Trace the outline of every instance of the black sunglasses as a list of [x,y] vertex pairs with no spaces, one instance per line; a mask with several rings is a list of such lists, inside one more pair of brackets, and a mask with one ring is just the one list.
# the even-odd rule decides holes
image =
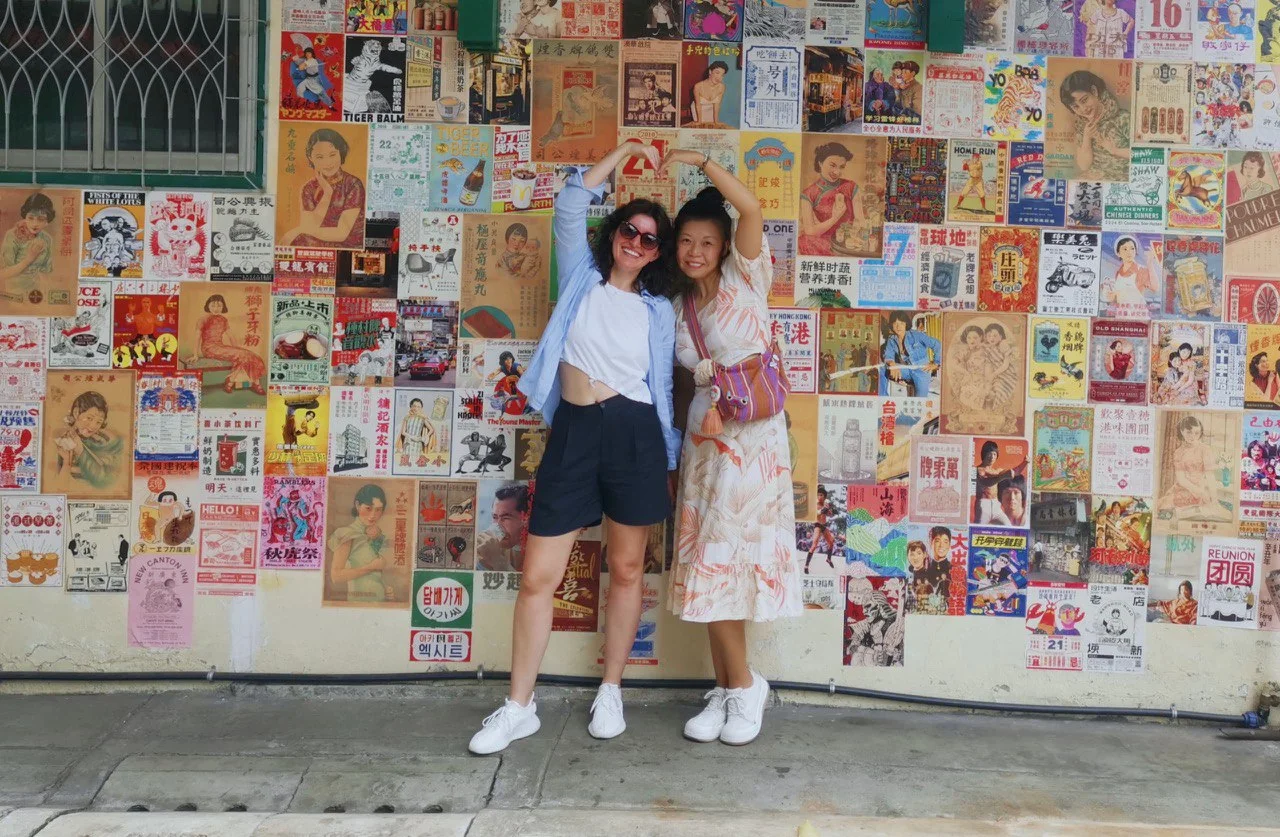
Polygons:
[[659,237],[651,233],[643,233],[636,227],[631,222],[627,221],[622,223],[618,230],[623,239],[630,241],[639,238],[641,246],[646,250],[652,252],[657,250],[661,243]]

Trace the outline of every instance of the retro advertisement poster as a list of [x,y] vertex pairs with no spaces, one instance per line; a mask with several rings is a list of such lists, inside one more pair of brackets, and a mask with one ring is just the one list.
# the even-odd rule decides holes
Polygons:
[[[917,269],[917,225],[901,223],[886,223],[883,229],[883,257],[875,259],[867,258],[853,260],[858,273],[856,302],[859,307],[904,309],[912,307]],[[802,286],[813,287],[812,277],[802,277]]]
[[866,0],[807,0],[808,15],[805,43],[812,45],[841,46],[852,44],[862,45],[865,39],[866,11]]
[[58,189],[2,188],[0,192],[0,286],[0,315],[72,316],[76,313],[75,298],[79,236],[77,222],[81,208],[81,194],[78,190]]
[[329,473],[333,475],[352,474],[384,476],[390,474],[390,437],[392,422],[392,389],[385,387],[332,386],[330,391],[329,450]]
[[44,396],[49,340],[49,321],[42,317],[10,317],[0,316],[0,352],[4,353],[0,361],[0,379],[6,388],[4,401],[40,401]]
[[905,546],[907,523],[908,486],[846,486],[845,565],[841,572],[848,575],[905,577],[907,573]]
[[114,321],[114,304],[111,280],[85,280],[79,281],[75,315],[67,317],[53,316],[50,321],[48,368],[62,368],[111,368]]
[[1005,220],[1005,201],[1008,161],[1008,144],[1003,142],[953,140],[949,143],[947,180],[948,221],[953,224],[961,223],[978,224],[1003,224]]
[[156,554],[196,553],[198,549],[197,535],[199,528],[197,513],[201,485],[196,472],[184,466],[153,466],[149,469],[140,464],[135,470],[135,479],[133,485],[136,550]]
[[532,141],[530,128],[497,125],[494,132],[494,177],[492,189],[492,211],[496,213],[551,209],[555,180],[554,167],[546,164],[533,164],[531,155]]
[[1221,231],[1224,221],[1224,198],[1223,181],[1225,173],[1225,155],[1218,152],[1184,151],[1170,151],[1168,157],[1168,184],[1167,225],[1170,230]]
[[469,54],[453,35],[413,33],[406,38],[405,117],[408,122],[466,123],[468,118],[468,77],[470,62]]
[[413,593],[411,615],[411,628],[471,629],[472,625],[472,608],[474,601],[473,583],[474,573],[468,572],[429,570],[416,570],[412,572]]
[[468,213],[485,212],[491,209],[493,172],[489,167],[493,161],[494,128],[489,126],[437,125],[432,127],[431,168],[429,182],[429,208],[436,212]]
[[1275,64],[1271,63],[1254,64],[1254,97],[1255,119],[1252,131],[1252,138],[1255,148],[1272,151],[1280,149],[1280,87],[1277,83]]
[[591,163],[599,160],[617,145],[618,126],[620,122],[619,83],[619,43],[615,41],[571,41],[533,40],[532,99],[544,104],[532,112],[533,161],[548,163]]
[[0,406],[0,491],[34,493],[39,491],[40,435],[41,431],[40,406],[32,404],[11,404]]
[[573,545],[564,577],[554,594],[552,630],[556,631],[593,633],[597,631],[600,608],[601,568],[601,541],[579,538]]
[[265,412],[257,410],[226,410],[205,408],[200,412],[200,471],[201,485],[204,495],[211,499],[238,501],[261,498],[264,461]]
[[[664,584],[660,575],[646,572],[641,581],[641,608],[640,619],[632,645],[627,656],[627,665],[637,665],[654,666],[658,665],[657,645],[659,593]],[[600,604],[599,625],[600,639],[597,665],[604,665],[604,640],[607,628],[608,597],[602,595]],[[607,551],[608,547],[607,542],[604,546],[604,559],[602,563],[604,570],[608,571]]]
[[1046,119],[1046,85],[1047,79],[1046,58],[1042,55],[1011,56],[1006,54],[990,52],[987,57],[984,109],[984,139],[991,140],[1043,141],[1045,137]]
[[1081,406],[1042,406],[1033,414],[1034,464],[1031,470],[1031,489],[1035,492],[1089,493],[1090,485],[1094,424],[1094,408]]
[[70,499],[130,499],[132,495],[132,450],[134,411],[134,375],[130,372],[65,372],[50,372],[44,406],[44,425],[41,437],[41,462],[42,490],[51,494],[65,494]]
[[1105,576],[1121,573],[1121,578],[1137,583],[1147,583],[1150,561],[1152,513],[1149,498],[1126,495],[1093,494],[1093,505],[1090,521],[1092,539],[1089,550],[1090,576],[1096,582]]
[[1210,358],[1209,350],[1210,328],[1207,324],[1156,322],[1151,333],[1151,381],[1150,404],[1161,406],[1208,406]]
[[[1048,60],[1048,85],[1054,94],[1048,96],[1045,124],[1045,173],[1052,177],[1101,182],[1127,182],[1130,176],[1131,115],[1133,86],[1133,61],[1111,59],[1054,57]],[[1082,96],[1090,103],[1086,106],[1080,103]]]
[[65,581],[64,547],[65,501],[61,495],[0,495],[0,544],[5,564],[5,575],[0,581],[0,586],[64,587]]
[[925,15],[918,9],[906,15],[898,4],[884,0],[867,0],[867,17],[865,41],[867,47],[872,48],[894,50],[921,50],[925,48]]
[[343,31],[345,15],[345,4],[331,0],[283,0],[282,27],[286,30],[300,30],[339,33]]
[[346,0],[346,32],[351,33],[369,33],[404,34],[408,27],[407,0],[387,0],[383,3],[376,0]]
[[1239,385],[1246,375],[1246,353],[1247,333],[1246,326],[1232,323],[1212,323],[1211,354],[1209,388],[1207,406],[1216,409],[1239,409],[1244,407],[1244,395]]
[[924,133],[940,137],[976,139],[982,135],[983,127],[982,117],[985,88],[985,64],[981,56],[957,56],[932,54],[925,69],[924,92]]
[[263,482],[263,498],[259,544],[259,559],[261,569],[318,569],[322,567],[325,532],[323,528],[326,510],[326,480],[322,478],[266,475]]
[[[804,134],[800,167],[803,186],[799,194],[800,220],[798,251],[801,256],[839,256],[877,259],[882,257],[885,209],[885,173],[887,141],[883,139],[834,135]],[[843,159],[846,163],[832,179],[828,174],[831,167],[822,164],[830,159]]]
[[387,478],[331,477],[328,481],[328,503],[325,520],[324,582],[322,604],[326,606],[357,606],[404,609],[409,603],[412,593],[412,527],[417,508],[414,480]]
[[946,220],[946,184],[947,142],[941,139],[917,138],[913,139],[894,137],[887,140],[888,146],[885,219],[890,222],[919,224],[924,223],[939,224]]
[[1125,494],[1150,497],[1154,492],[1155,442],[1153,410],[1146,407],[1098,406],[1093,413],[1095,426],[1092,477],[1092,490],[1102,494]]
[[683,42],[677,100],[679,110],[678,125],[698,129],[736,129],[740,123],[743,62],[741,48],[738,44],[729,44],[687,41]]
[[746,22],[743,37],[748,40],[769,38],[791,42],[804,41],[807,24],[807,12],[808,0],[746,0],[744,7]]
[[1028,383],[1029,397],[1036,400],[1063,401],[1084,401],[1086,396],[1085,376],[1088,360],[1089,320],[1082,318],[1041,316],[1030,318],[1031,337],[1030,378]]
[[[1280,237],[1277,233],[1276,214],[1277,192],[1280,188],[1272,154],[1255,151],[1234,151],[1227,151],[1225,234],[1226,238],[1226,256],[1234,274],[1255,277],[1268,277],[1280,274]],[[1280,305],[1272,307],[1267,318],[1258,321],[1274,321],[1280,318]],[[1237,279],[1231,279],[1251,288],[1259,287],[1253,279]],[[1263,296],[1274,301],[1278,299],[1272,292]],[[1248,319],[1231,317],[1243,323]]]
[[321,476],[327,474],[330,388],[326,385],[272,385],[268,392],[265,435],[266,451],[264,473],[271,475]]
[[[383,122],[369,126],[370,153],[366,207],[370,217],[366,229],[366,247],[370,250],[382,249],[378,227],[374,222],[381,217],[381,213],[392,213],[396,215],[406,206],[426,206],[429,200],[428,173],[431,169],[431,128],[425,125]],[[359,252],[350,258],[358,258]]]
[[777,44],[754,43],[746,45],[743,51],[744,69],[742,127],[747,129],[777,132],[800,131],[801,125],[802,49],[796,46]]
[[1164,255],[1164,237],[1157,233],[1128,233],[1104,231],[1102,235],[1102,272],[1099,292],[1100,314],[1105,317],[1146,320],[1158,315],[1163,307],[1162,283]]
[[[368,158],[368,126],[335,123],[321,127],[301,122],[281,121],[277,174],[276,245],[282,247],[363,250]],[[323,201],[328,209],[318,221],[312,215]]]
[[[798,216],[800,199],[802,159],[799,155],[801,148],[800,138],[793,134],[778,138],[769,133],[744,131],[739,133],[742,167],[737,170],[740,178],[760,200],[765,219],[795,220]],[[846,207],[846,217],[850,217],[852,210]],[[846,148],[852,160],[853,150]],[[832,204],[827,214],[831,214]]]
[[1258,629],[1258,604],[1261,593],[1261,574],[1264,545],[1263,541],[1228,537],[1205,537],[1202,542],[1199,607],[1197,624],[1249,629]]
[[1165,225],[1165,211],[1167,200],[1167,174],[1166,151],[1161,148],[1135,147],[1131,150],[1132,162],[1130,178],[1127,183],[1112,183],[1104,185],[1103,221],[1107,227],[1154,233],[1163,232]]
[[274,256],[274,272],[272,278],[272,292],[279,294],[334,294],[335,290],[338,255],[337,251],[332,249],[300,248],[276,246]]
[[1090,328],[1089,401],[1095,403],[1146,404],[1148,396],[1149,364],[1150,354],[1149,323],[1141,321],[1093,319]]
[[863,113],[865,63],[864,53],[860,47],[809,45],[804,50],[804,83],[806,91],[804,103],[804,129],[813,132],[860,133]]
[[1192,30],[1193,17],[1192,0],[1162,0],[1155,2],[1148,1],[1135,3],[1136,18],[1135,57],[1140,60],[1171,61],[1189,61],[1192,57],[1194,40]]
[[1239,486],[1236,457],[1242,433],[1243,415],[1239,412],[1160,410],[1157,417],[1158,482],[1155,505],[1156,513],[1154,528],[1157,533],[1171,535],[1231,535],[1235,533]]
[[128,501],[116,502],[68,502],[67,507],[67,544],[64,558],[65,588],[68,592],[124,592],[127,588],[127,567],[130,551],[130,529],[131,505]]
[[1091,673],[1125,673],[1140,674],[1144,671],[1146,617],[1148,594],[1148,585],[1110,584],[1090,583],[1088,589],[1088,614],[1080,627],[1086,653],[1084,671]]
[[919,229],[917,308],[928,311],[971,311],[977,308],[977,284],[980,238],[980,228],[976,226],[933,226],[921,225]]
[[175,470],[189,472],[197,470],[199,453],[198,443],[200,400],[200,375],[192,373],[169,375],[161,373],[142,373],[137,377],[136,430],[134,460],[137,473],[161,473]]
[[529,404],[527,395],[519,389],[519,383],[526,367],[531,360],[537,344],[533,341],[488,340],[482,343],[482,352],[473,358],[470,366],[471,380],[484,392],[483,416],[492,425],[515,426],[533,428],[543,427],[543,422]]
[[565,0],[561,5],[561,37],[579,39],[618,39],[621,34],[622,0]]
[[1164,303],[1161,315],[1166,318],[1188,320],[1217,321],[1221,319],[1222,304],[1223,252],[1223,240],[1221,236],[1168,234],[1164,241]]
[[850,577],[845,580],[845,599],[842,661],[845,666],[895,667],[905,665],[905,619],[907,599],[907,580],[903,578],[873,577]]
[[1097,182],[1081,181],[1067,181],[1066,224],[1067,228],[1097,230],[1103,225],[1103,201],[1102,192],[1103,184]]
[[[823,483],[817,486],[816,494],[817,502],[814,511],[815,522],[796,522],[796,559],[804,554],[804,575],[835,576],[845,574],[846,569],[845,552],[847,523],[847,486]],[[814,556],[818,556],[818,564],[814,566]],[[838,566],[836,562],[836,555],[840,556]]]
[[1193,27],[1193,55],[1199,61],[1234,61],[1252,62],[1255,57],[1255,32],[1252,24],[1255,8],[1254,0],[1241,0],[1226,6],[1207,0],[1196,0]]
[[680,81],[681,43],[656,40],[630,40],[622,42],[621,60],[622,72],[622,125],[630,127],[653,128],[675,128],[680,124],[677,97]]
[[[677,147],[698,149],[713,161],[736,175],[742,166],[737,132],[703,128],[686,128],[679,131],[676,139]],[[680,206],[692,199],[705,188],[711,185],[710,179],[695,166],[678,166],[675,175],[675,205]],[[786,222],[783,228],[790,229],[790,243],[786,246],[777,245],[770,237],[771,249],[775,264],[775,272],[786,270],[786,275],[794,275],[795,231],[796,221],[793,217]],[[791,260],[791,267],[787,267],[785,260],[789,251]],[[775,233],[780,229],[777,225],[769,224]],[[785,262],[781,265],[777,264],[780,258]],[[767,236],[771,229],[766,229]]]
[[462,285],[459,328],[459,337],[537,339],[545,328],[550,311],[547,290],[549,279],[549,256],[552,244],[550,216],[522,216],[518,221],[504,216],[469,216],[464,221],[465,250],[462,270],[467,279]]
[[878,400],[870,397],[849,397],[821,396],[819,410],[820,428],[818,438],[818,477],[825,482],[873,485],[876,480]]
[[1013,3],[1008,0],[995,0],[991,2],[984,0],[969,0],[965,5],[965,47],[973,51],[984,50],[1009,51],[1011,44]]
[[874,49],[867,51],[865,65],[866,81],[864,90],[862,134],[887,134],[917,137],[923,135],[924,92],[920,77],[926,64],[926,52],[903,52]]
[[1007,189],[1008,223],[1012,224],[1047,227],[1061,227],[1065,224],[1066,182],[1053,178],[1046,178],[1044,170],[1044,143],[1011,142],[1009,146],[1009,175]]
[[342,116],[342,89],[345,66],[344,39],[342,35],[304,30],[283,32],[281,36],[279,119],[303,121],[339,121]]
[[270,319],[268,310],[271,298],[265,285],[243,283],[185,282],[179,286],[177,341],[178,369],[185,373],[200,376],[202,405],[207,408],[262,408],[265,404],[267,376]]
[[1027,530],[1016,530],[971,526],[969,532],[966,608],[967,615],[1007,617],[1025,617],[1027,600],[1027,581],[1029,547]]
[[[773,280],[769,294],[769,304],[774,305],[790,306],[795,298],[795,285],[797,265],[797,237],[798,221],[765,221],[765,237],[768,244],[773,265]],[[688,198],[682,198],[678,189],[677,200],[682,201]]]
[[425,392],[399,389],[394,391],[394,408],[391,471],[397,475],[432,476],[448,476],[450,468],[451,435],[454,393],[450,391]]
[[778,343],[782,353],[783,368],[792,392],[801,393],[816,392],[817,382],[818,312],[808,309],[786,308],[770,308],[769,313],[771,335]]
[[1030,227],[1007,227],[983,226],[980,235],[978,309],[982,311],[1032,312],[1036,310],[1037,283],[1040,255],[1040,231]]
[[1250,411],[1244,415],[1244,433],[1241,464],[1241,498],[1245,503],[1254,504],[1280,502],[1280,419],[1274,412]]
[[328,296],[274,296],[271,300],[271,332],[270,379],[272,383],[328,383],[330,379],[330,357],[333,322],[334,299]]
[[1057,582],[1031,581],[1027,589],[1026,628],[1026,669],[1031,670],[1054,671],[1084,671],[1084,643],[1079,625],[1086,616],[1088,585],[1082,582]]
[[201,503],[200,511],[199,557],[197,567],[198,594],[213,595],[253,596],[257,583],[256,567],[258,563],[259,523],[260,510],[256,504],[217,503]]
[[1073,54],[1074,34],[1073,5],[1046,3],[1039,0],[1013,0],[1015,30],[1014,49],[1017,53],[1029,55],[1069,55]]
[[410,635],[410,662],[421,662],[465,663],[471,661],[471,631],[420,629],[412,629]]
[[146,193],[142,191],[102,191],[86,190],[83,194],[81,216],[79,277],[86,278],[141,279],[143,274]]
[[1001,436],[1018,436],[1023,434],[1026,402],[1025,354],[1027,317],[1015,314],[983,314],[949,313],[943,319],[943,358],[942,365],[941,432],[945,434],[983,434]]
[[971,455],[969,439],[961,437],[921,435],[911,437],[910,456],[910,473],[909,518],[912,522],[951,525],[964,525],[968,522],[970,481],[968,473],[968,465]]
[[458,356],[458,303],[423,299],[402,299],[398,300],[395,342],[396,340],[397,385],[410,387],[453,388],[457,378],[454,366],[463,362]]
[[127,643],[130,648],[187,648],[191,646],[195,604],[196,556],[141,553],[133,556],[128,563]]
[[1280,326],[1251,324],[1247,328],[1247,373],[1245,381],[1245,407],[1252,409],[1280,410]]
[[360,297],[337,297],[334,315],[331,365],[331,383],[335,385],[356,386],[389,386],[394,378],[394,339],[397,311],[397,300]]
[[214,194],[212,198],[210,227],[211,239],[209,273],[213,281],[271,281],[274,266],[275,234],[275,196],[269,195]]
[[[1250,277],[1230,277],[1227,282],[1227,298],[1226,321],[1233,323],[1251,323],[1273,325],[1280,324],[1280,281]],[[1228,254],[1232,253],[1229,246]]]
[[1189,145],[1191,140],[1192,120],[1188,111],[1191,105],[1192,69],[1191,64],[1154,61],[1140,62],[1136,64],[1133,136],[1136,145]]
[[[669,213],[675,213],[676,166],[662,171],[645,157],[630,157],[624,161],[616,173],[617,191],[614,199],[618,205],[624,205],[634,199],[639,198],[650,200],[666,208]],[[621,139],[625,141],[634,139],[652,147],[657,151],[660,158],[666,155],[667,151],[676,147],[678,132],[672,129],[627,128],[622,131]]]
[[174,371],[178,360],[179,290],[182,284],[175,282],[155,282],[147,280],[116,280],[113,285],[113,299],[114,307],[112,365],[119,369],[135,369],[141,371]]
[[418,485],[418,508],[416,530],[415,569],[471,569],[475,562],[476,484],[451,481],[420,481]]
[[1036,309],[1039,313],[1084,316],[1097,315],[1099,278],[1101,267],[1100,232],[1065,232],[1042,230]]
[[910,445],[912,437],[935,433],[938,421],[938,400],[934,398],[921,399],[915,398],[903,399],[881,398],[878,420],[878,448],[876,470],[876,483],[881,485],[892,484],[907,484],[910,476]]
[[1134,57],[1135,0],[1118,0],[1111,6],[1101,3],[1082,5],[1075,16],[1074,56],[1090,58],[1117,59],[1130,59]]
[[1027,441],[1020,439],[998,439],[979,436],[973,438],[971,458],[971,472],[972,476],[970,521],[977,524],[993,526],[1022,527],[1028,526],[1027,479],[1029,460]]
[[484,393],[478,390],[458,392],[455,396],[451,460],[454,475],[485,475],[490,478],[514,479],[515,428],[494,426],[484,420]]
[[402,214],[398,298],[430,298],[446,300],[457,300],[461,291],[462,237],[462,216],[456,213],[436,212],[421,212],[414,210]]

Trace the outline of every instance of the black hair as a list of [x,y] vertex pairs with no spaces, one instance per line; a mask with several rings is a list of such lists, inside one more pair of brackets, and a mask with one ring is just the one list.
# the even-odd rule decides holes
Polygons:
[[1133,245],[1136,251],[1138,247],[1137,241],[1132,237],[1126,236],[1117,240],[1114,246],[1114,250],[1117,255],[1120,248],[1127,242]]
[[653,219],[656,225],[656,234],[660,242],[657,258],[642,268],[637,279],[638,288],[656,296],[673,296],[676,290],[674,256],[674,239],[672,223],[666,211],[659,203],[643,198],[637,198],[618,208],[605,218],[597,230],[592,245],[592,254],[595,265],[601,276],[601,283],[607,283],[613,267],[613,243],[615,235],[622,224],[638,216],[647,216]]
[[819,485],[815,491],[823,496],[828,496],[828,492],[825,486]]
[[522,223],[513,223],[506,229],[504,236],[504,241],[509,242],[513,235],[520,235],[527,240],[529,236],[527,227]]
[[515,359],[514,354],[510,351],[504,351],[499,356],[499,369],[505,369],[504,364],[505,361],[511,361],[512,365],[515,366]]
[[46,222],[50,223],[55,219],[56,214],[52,200],[42,193],[37,192],[27,197],[20,209],[19,216],[24,217],[29,214],[44,214]]
[[983,332],[982,328],[976,325],[968,325],[962,332],[960,336],[961,342],[967,342],[967,338],[970,333],[977,333],[980,339],[983,335]]
[[340,157],[340,162],[345,164],[350,148],[346,139],[335,130],[328,128],[323,128],[315,131],[311,134],[307,142],[305,155],[309,158],[315,146],[321,142],[328,142],[338,150]]
[[1168,359],[1171,364],[1175,360],[1180,358],[1180,354],[1178,351],[1174,351],[1168,354]]
[[221,294],[212,294],[207,298],[203,308],[204,312],[210,312],[210,305],[217,301],[223,306],[223,312],[230,313],[229,308],[223,295]]
[[1253,377],[1258,377],[1259,373],[1259,368],[1261,364],[1262,360],[1266,359],[1267,355],[1265,351],[1259,352],[1252,357],[1248,365],[1250,374]]
[[944,526],[933,526],[928,533],[931,540],[941,535],[946,536],[950,541],[951,535],[950,529]]
[[889,315],[888,325],[891,331],[894,323],[899,321],[903,323],[909,331],[912,328],[911,315],[903,312],[894,312]]
[[415,403],[420,406],[424,406],[421,398],[415,397],[410,400],[409,405],[411,408]]
[[984,328],[984,334],[987,332],[994,331],[998,333],[1001,337],[1003,339],[1007,338],[1007,333],[1001,324],[997,323],[993,323]]
[[1184,342],[1178,347],[1177,352],[1180,353],[1184,349],[1185,349],[1192,354],[1194,354],[1194,350],[1191,344],[1187,342]]
[[353,518],[358,516],[358,507],[361,505],[371,506],[375,500],[381,502],[385,511],[386,505],[386,498],[385,493],[379,485],[368,483],[360,487],[353,498],[352,514]]
[[674,229],[677,239],[685,223],[693,221],[709,221],[715,224],[721,234],[725,245],[730,243],[732,236],[732,220],[726,208],[722,193],[715,186],[708,186],[700,191],[695,197],[682,206],[675,219]]
[[175,492],[167,490],[160,493],[157,497],[157,502],[163,502],[166,496],[170,497],[170,498],[176,502],[178,498]]
[[1074,107],[1073,94],[1078,93],[1090,93],[1100,98],[1112,95],[1105,81],[1097,75],[1087,70],[1078,70],[1069,74],[1063,81],[1059,89],[1059,94],[1061,102],[1070,109]]
[[1194,415],[1187,415],[1180,420],[1177,427],[1179,437],[1184,432],[1191,429],[1199,429],[1203,438],[1203,427],[1200,421]]
[[1246,151],[1242,157],[1240,165],[1240,171],[1243,172],[1245,163],[1252,162],[1257,163],[1259,176],[1264,175],[1266,166],[1265,160],[1260,152],[1256,151]]
[[718,60],[709,64],[706,70],[706,73],[704,77],[709,79],[710,73],[716,69],[721,69],[727,74],[729,68],[726,62]]
[[316,415],[316,411],[312,410],[308,410],[305,415],[308,417],[315,418],[317,414]]
[[841,143],[837,142],[829,142],[818,147],[815,152],[813,166],[815,172],[821,173],[821,167],[826,159],[832,156],[839,156],[846,162],[850,161],[854,156],[852,152]]
[[980,458],[985,459],[990,454],[996,454],[998,457],[999,450],[999,446],[997,442],[990,440],[984,442],[981,449]]
[[516,504],[516,510],[521,513],[529,512],[529,490],[527,485],[523,484],[503,485],[494,492],[495,502],[514,499]]

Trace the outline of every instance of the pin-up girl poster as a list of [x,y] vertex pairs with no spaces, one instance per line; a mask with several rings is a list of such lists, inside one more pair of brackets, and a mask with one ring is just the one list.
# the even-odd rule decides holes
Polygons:
[[1159,492],[1156,499],[1156,530],[1162,534],[1211,535],[1234,533],[1238,503],[1238,471],[1239,441],[1242,437],[1242,414],[1226,412],[1161,410],[1159,414],[1159,436],[1160,449]]
[[1025,422],[1025,371],[1026,317],[1019,314],[965,314],[948,312],[943,319],[943,350],[941,432],[946,433],[1021,436]]
[[822,135],[804,134],[803,141],[804,178],[806,183],[800,194],[799,254],[803,255],[881,258],[883,254],[884,182],[887,157],[887,141],[879,138],[834,138]]
[[74,190],[34,190],[14,188],[0,190],[0,314],[73,316],[76,312],[77,243],[74,233],[80,210],[80,195]]
[[132,450],[134,407],[134,376],[132,372],[69,372],[50,373],[45,403],[42,452],[42,492],[48,494],[66,494],[69,499],[130,499],[132,491]]
[[359,250],[364,248],[368,134],[366,125],[347,124],[318,128],[302,123],[283,122],[281,128],[279,173],[281,182],[277,214],[278,246]]
[[265,407],[268,357],[269,297],[261,286],[248,283],[188,283],[182,283],[180,294],[178,342],[180,368],[202,372],[202,405],[207,408]]
[[412,510],[416,509],[416,481],[405,479],[368,479],[352,477],[329,478],[326,534],[324,604],[404,608],[411,598],[411,555],[408,548]]

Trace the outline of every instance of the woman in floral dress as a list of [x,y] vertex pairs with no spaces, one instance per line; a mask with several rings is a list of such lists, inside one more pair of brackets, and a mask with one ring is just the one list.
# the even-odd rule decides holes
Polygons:
[[[701,423],[712,405],[711,362],[699,359],[681,301],[676,302],[676,354],[679,364],[693,370],[697,389],[691,405],[681,459],[676,563],[672,576],[671,609],[684,620],[707,623],[717,684],[704,711],[687,723],[684,735],[693,740],[745,744],[759,735],[769,684],[748,666],[745,633],[746,621],[764,622],[801,613],[800,568],[796,559],[790,451],[784,413],[746,424],[724,419],[722,431],[705,436]],[[757,196],[703,152],[674,149],[663,162],[664,169],[676,164],[696,166],[714,183],[682,208],[676,220],[677,265],[689,281],[708,351],[716,364],[732,366],[764,351],[770,340],[767,300],[772,278],[771,256],[763,234],[763,218]],[[724,206],[725,196],[740,215],[735,229]]]

